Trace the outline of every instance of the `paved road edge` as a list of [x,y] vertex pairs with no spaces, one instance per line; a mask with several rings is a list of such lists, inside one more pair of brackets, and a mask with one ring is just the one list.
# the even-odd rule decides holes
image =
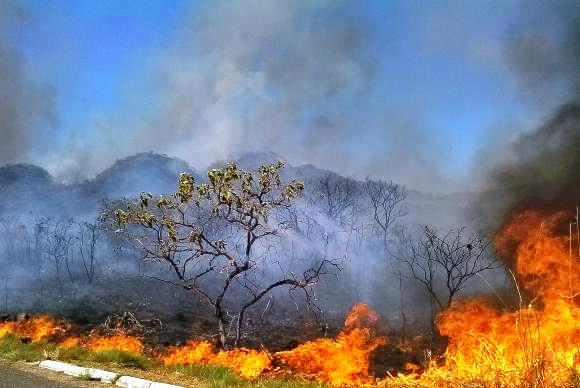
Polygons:
[[68,375],[83,378],[88,378],[101,381],[104,383],[114,384],[117,386],[127,388],[184,388],[179,386],[156,382],[152,381],[119,374],[99,369],[82,367],[58,361],[49,360],[45,360],[38,363],[38,367],[64,373]]

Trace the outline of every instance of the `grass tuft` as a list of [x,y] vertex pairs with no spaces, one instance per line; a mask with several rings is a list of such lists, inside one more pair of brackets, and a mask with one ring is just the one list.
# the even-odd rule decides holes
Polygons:
[[150,361],[146,357],[134,354],[120,350],[107,350],[88,354],[88,361],[93,361],[99,363],[111,363],[119,365],[119,366],[136,368],[144,370],[150,366]]
[[56,349],[56,345],[44,342],[39,342],[23,343],[17,336],[10,334],[0,337],[0,358],[12,361],[23,360],[28,362],[39,361],[45,359],[45,354],[52,352]]
[[328,387],[326,385],[311,381],[300,379],[268,378],[262,378],[254,380],[249,380],[239,376],[235,372],[228,368],[223,366],[209,365],[188,365],[186,366],[177,366],[171,367],[174,371],[203,381],[208,383],[211,388],[229,387],[242,388],[320,388]]

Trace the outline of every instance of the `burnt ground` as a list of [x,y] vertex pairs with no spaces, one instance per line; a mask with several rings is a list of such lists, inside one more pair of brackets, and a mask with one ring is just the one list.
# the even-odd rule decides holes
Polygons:
[[[184,344],[188,339],[200,339],[209,341],[217,344],[216,325],[211,308],[193,298],[191,294],[155,281],[126,279],[122,282],[97,283],[90,293],[69,292],[76,297],[61,297],[57,294],[45,295],[41,304],[29,305],[27,309],[18,310],[12,312],[25,311],[33,314],[50,313],[71,323],[67,335],[86,335],[92,332],[106,335],[120,328],[129,334],[141,336],[146,346],[155,350],[161,350],[167,346]],[[336,294],[332,299],[345,301],[344,305],[333,310],[327,310],[323,316],[308,310],[291,300],[277,299],[268,310],[261,305],[247,314],[242,346],[259,349],[265,348],[271,351],[289,350],[304,342],[324,337],[333,338],[342,330],[345,317],[353,303],[348,296]],[[406,369],[406,364],[420,365],[425,357],[423,349],[432,348],[427,332],[422,327],[409,327],[408,332],[416,335],[401,346],[398,332],[388,327],[387,317],[383,317],[378,335],[389,337],[388,344],[377,348],[372,357],[372,371],[375,376],[380,377]]]

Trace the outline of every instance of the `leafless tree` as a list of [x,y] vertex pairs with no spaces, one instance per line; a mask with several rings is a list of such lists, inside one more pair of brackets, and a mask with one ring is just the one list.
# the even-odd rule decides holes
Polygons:
[[46,232],[45,251],[46,254],[53,263],[55,267],[56,277],[57,283],[59,288],[59,292],[62,298],[64,293],[62,271],[62,264],[64,263],[70,279],[73,280],[73,278],[70,266],[71,249],[73,245],[74,238],[70,231],[72,224],[72,220],[64,221],[58,221],[58,220],[48,224]]
[[478,234],[466,235],[466,229],[462,227],[456,230],[451,230],[441,236],[432,226],[425,226],[422,234],[416,240],[402,232],[400,242],[401,251],[398,256],[399,262],[409,278],[421,284],[429,295],[439,311],[447,308],[470,280],[484,272],[498,267],[498,263],[490,251],[489,246],[489,241]]
[[142,194],[140,203],[115,212],[115,221],[120,227],[119,231],[139,246],[147,260],[160,261],[166,263],[175,275],[175,279],[158,279],[194,292],[213,308],[218,325],[219,342],[223,348],[228,346],[228,324],[235,326],[234,347],[239,345],[246,311],[275,289],[282,286],[303,291],[308,302],[312,300],[312,289],[323,274],[334,274],[339,267],[335,261],[322,258],[299,273],[288,268],[278,256],[277,241],[282,238],[282,229],[273,223],[274,217],[269,217],[274,210],[289,205],[303,190],[303,183],[295,181],[282,184],[279,173],[282,163],[262,166],[256,173],[240,170],[233,163],[208,172],[208,183],[196,184],[190,174],[182,173],[179,178],[178,192],[168,197],[154,197],[150,194]]
[[320,178],[309,182],[310,186],[310,195],[311,201],[317,204],[322,209],[324,214],[331,218],[344,222],[344,218],[347,214],[347,210],[353,207],[358,199],[359,193],[357,182],[351,179],[339,176],[331,173],[327,173]]
[[367,178],[364,184],[364,190],[370,202],[371,206],[372,217],[375,223],[376,228],[381,238],[386,255],[389,248],[389,240],[392,231],[391,228],[398,220],[406,215],[407,211],[403,204],[407,196],[405,188],[397,184],[380,180],[376,181]]
[[83,268],[89,284],[94,281],[96,270],[97,246],[101,237],[99,226],[97,223],[83,222],[78,224],[78,229],[76,238]]

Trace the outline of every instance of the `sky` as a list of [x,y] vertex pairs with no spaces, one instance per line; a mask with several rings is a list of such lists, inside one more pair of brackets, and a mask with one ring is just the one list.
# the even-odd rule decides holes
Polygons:
[[[3,0],[0,5],[0,129],[4,144],[0,146],[0,163],[33,163],[44,167],[60,180],[71,181],[93,176],[119,158],[150,150],[185,159],[198,169],[247,151],[269,150],[280,155],[293,164],[310,163],[357,178],[372,177],[395,180],[411,188],[434,192],[445,192],[477,189],[491,159],[498,157],[496,150],[535,126],[566,97],[558,82],[550,82],[538,99],[521,71],[530,64],[514,61],[518,39],[532,31],[550,46],[561,32],[557,30],[560,6],[573,2],[553,2],[554,8],[538,1],[413,1],[247,0],[243,1],[129,0]],[[534,23],[537,14],[542,15],[540,23]]]

